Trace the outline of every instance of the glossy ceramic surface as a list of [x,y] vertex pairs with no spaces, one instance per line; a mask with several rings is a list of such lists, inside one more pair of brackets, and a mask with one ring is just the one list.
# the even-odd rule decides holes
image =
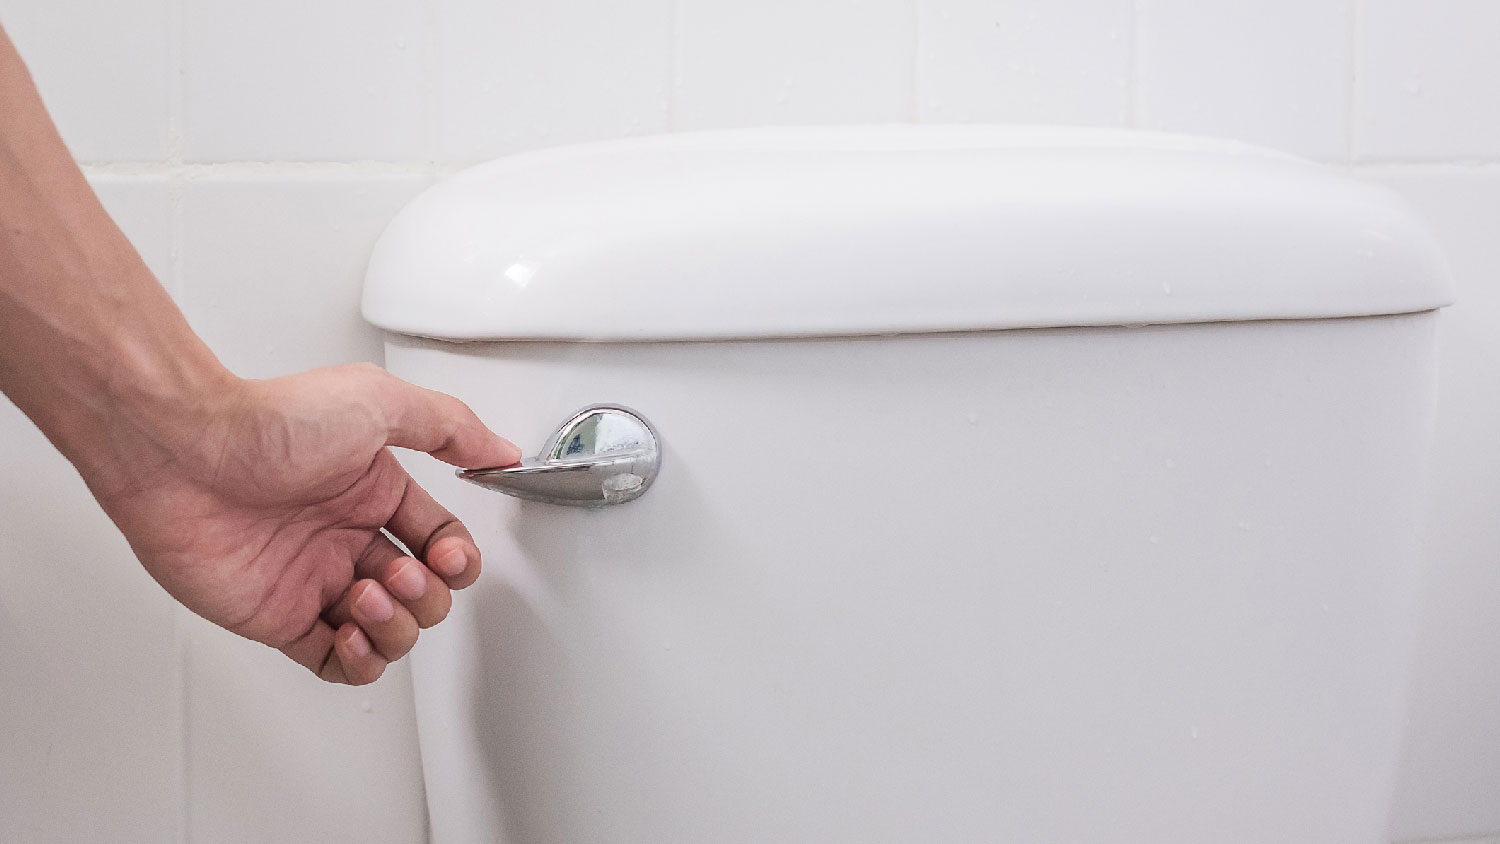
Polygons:
[[456,344],[396,338],[387,347],[395,374],[464,397],[494,428],[522,442],[542,441],[573,409],[607,396],[642,411],[664,434],[666,467],[649,495],[627,506],[592,510],[518,501],[464,484],[434,461],[411,461],[410,470],[472,528],[486,555],[485,574],[412,654],[422,753],[435,844],[580,842],[1107,842],[1111,844],[1382,844],[1393,777],[1422,568],[1419,541],[1432,391],[1433,313],[1343,320],[1007,331],[899,338],[654,344],[504,343]]
[[507,158],[463,172],[425,192],[395,219],[372,254],[363,311],[374,324],[406,334],[462,340],[523,338],[621,340],[852,335],[1025,327],[1349,316],[1425,310],[1449,302],[1448,276],[1434,243],[1395,194],[1325,167],[1235,143],[1119,130],[1006,127],[889,126],[728,131],[637,139],[551,150]]

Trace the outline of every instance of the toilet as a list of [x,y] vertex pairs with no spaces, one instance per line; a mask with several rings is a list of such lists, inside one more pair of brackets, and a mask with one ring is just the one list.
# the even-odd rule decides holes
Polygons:
[[1028,842],[1135,844],[1384,844],[1424,569],[1422,534],[1434,391],[1434,331],[1451,286],[1435,243],[1393,193],[1314,163],[1227,141],[1102,129],[895,126],[724,131],[623,140],[519,154],[462,172],[421,194],[392,221],[369,261],[363,314],[386,332],[386,366],[398,376],[455,395],[534,456],[519,467],[453,467],[403,454],[411,474],[469,525],[485,555],[485,573],[411,655],[423,769],[434,844]]

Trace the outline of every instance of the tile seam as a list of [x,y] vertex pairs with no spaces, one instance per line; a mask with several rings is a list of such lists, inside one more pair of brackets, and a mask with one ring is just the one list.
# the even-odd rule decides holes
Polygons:
[[1129,58],[1127,70],[1126,126],[1139,129],[1141,113],[1140,93],[1143,61],[1141,17],[1142,18],[1142,0],[1131,0],[1129,7]]

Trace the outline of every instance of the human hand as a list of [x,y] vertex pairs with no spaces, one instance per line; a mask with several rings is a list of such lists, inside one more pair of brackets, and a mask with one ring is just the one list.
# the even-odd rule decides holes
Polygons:
[[[172,299],[103,208],[57,132],[19,56],[0,27],[0,223],[0,390],[20,408],[75,466],[153,577],[189,609],[234,632],[277,648],[328,681],[368,684],[412,647],[420,629],[441,621],[452,603],[449,590],[468,586],[479,576],[479,553],[466,529],[408,477],[386,446],[406,446],[467,467],[505,465],[519,460],[519,450],[487,429],[462,402],[400,381],[374,366],[338,367],[260,382],[234,378],[193,331]],[[383,527],[418,555],[412,560],[381,532]]]
[[[493,433],[460,400],[406,383],[373,366],[353,364],[262,381],[232,380],[208,397],[176,440],[152,431],[152,442],[134,444],[129,473],[112,472],[113,489],[85,477],[150,574],[173,596],[196,613],[237,634],[275,647],[325,680],[359,685],[371,682],[415,644],[419,630],[441,622],[451,606],[451,590],[470,586],[480,574],[480,554],[466,528],[409,477],[386,446],[411,447],[458,466],[505,466],[521,458],[517,447]],[[414,553],[408,557],[380,530],[384,528]]]

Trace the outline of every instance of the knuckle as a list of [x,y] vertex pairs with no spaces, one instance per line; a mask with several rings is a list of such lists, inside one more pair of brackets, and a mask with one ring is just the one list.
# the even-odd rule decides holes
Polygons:
[[346,364],[343,367],[348,373],[369,378],[384,378],[389,374],[385,369],[371,362],[363,361],[354,363]]
[[378,389],[384,380],[391,377],[384,369],[371,363],[364,362],[339,365],[333,368],[337,375],[340,382],[351,386],[356,393],[373,389]]
[[449,400],[451,413],[460,420],[466,427],[480,426],[480,421],[474,410],[464,401],[456,397],[446,394],[442,394]]

